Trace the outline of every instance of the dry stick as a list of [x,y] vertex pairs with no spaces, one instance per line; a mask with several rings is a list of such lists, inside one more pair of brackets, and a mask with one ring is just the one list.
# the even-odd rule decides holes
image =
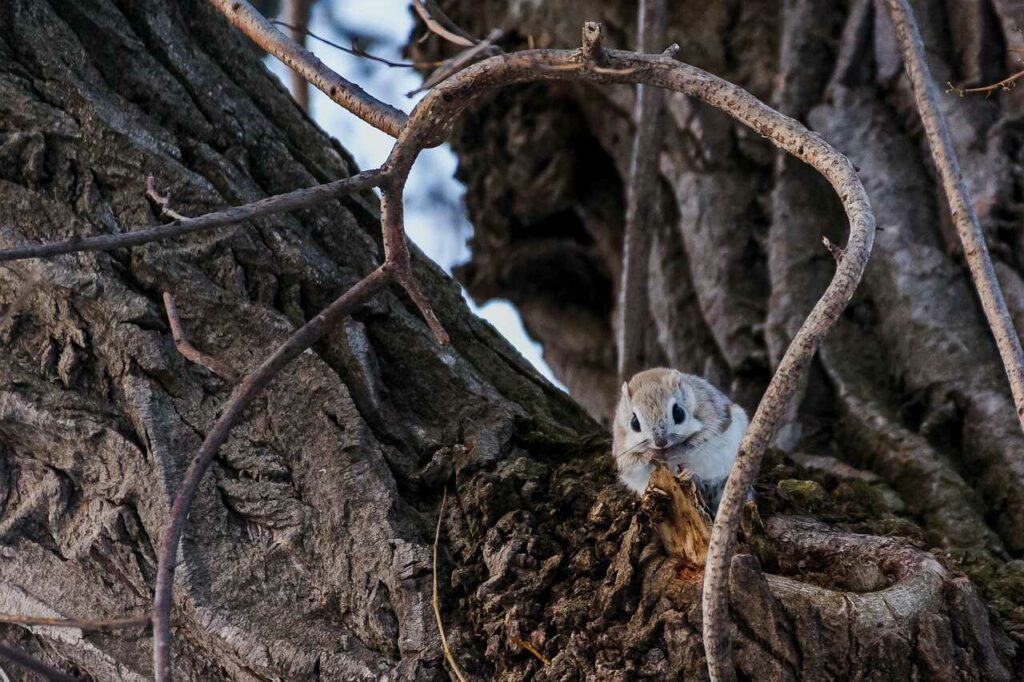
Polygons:
[[18,666],[36,673],[45,679],[54,682],[80,682],[80,678],[69,675],[33,658],[20,650],[10,647],[4,644],[0,644],[0,659],[5,659]]
[[171,614],[174,574],[178,550],[188,511],[204,474],[211,464],[219,449],[227,440],[232,429],[256,396],[288,363],[309,348],[333,326],[350,314],[385,286],[392,274],[390,265],[384,264],[361,280],[320,313],[297,330],[268,358],[242,381],[204,441],[188,468],[174,498],[167,525],[162,532],[158,555],[158,566],[155,590],[153,623],[154,635],[154,673],[157,682],[168,682],[172,679],[171,664]]
[[156,189],[155,184],[155,180],[153,176],[148,176],[146,180],[146,196],[156,203],[160,208],[161,216],[169,217],[173,220],[187,220],[187,217],[177,212],[170,208],[170,195],[161,195]]
[[394,137],[399,135],[407,119],[406,113],[371,96],[358,86],[338,75],[313,54],[289,39],[246,0],[209,0],[236,27],[267,52],[280,60],[344,108],[376,128]]
[[540,661],[543,667],[546,667],[551,664],[551,660],[536,648],[530,641],[520,638],[513,638],[513,641],[519,646],[530,653]]
[[0,623],[4,623],[25,626],[42,626],[62,628],[72,628],[84,631],[100,631],[145,626],[151,622],[151,614],[104,620],[82,619],[67,619],[15,614],[0,614]]
[[[648,315],[647,275],[651,235],[651,219],[655,214],[661,145],[663,138],[661,126],[664,92],[659,88],[637,85],[634,119],[636,125],[627,193],[626,223],[623,244],[622,267],[618,304],[618,367],[619,381],[624,382],[643,367]],[[641,0],[638,12],[639,52],[652,52],[665,43],[666,23],[666,0]]]
[[[305,35],[331,47],[351,55],[380,63],[393,68],[435,68],[442,65],[446,61],[418,62],[400,62],[387,59],[371,53],[359,47],[353,38],[350,48],[314,33],[307,28],[302,30]],[[301,29],[297,27],[280,20],[271,20],[272,24],[286,28],[293,32]]]
[[235,382],[238,378],[238,373],[227,364],[216,358],[200,351],[190,343],[182,328],[175,302],[171,294],[165,291],[162,296],[171,329],[173,341],[180,354],[189,360],[204,367],[229,382]]
[[987,320],[995,339],[1009,382],[1020,423],[1024,429],[1024,354],[996,276],[983,233],[963,179],[949,130],[938,104],[938,95],[927,64],[923,43],[911,9],[905,0],[887,0],[887,8],[898,37],[905,66],[911,81],[919,110],[932,153],[964,251],[964,255]]
[[438,566],[439,544],[447,493],[445,488],[439,511],[433,548],[433,577],[432,606],[439,631],[442,648],[445,657],[457,679],[461,682],[465,682],[465,678],[452,653],[448,643],[441,615],[438,585]]
[[1024,76],[1024,69],[1012,74],[1000,81],[989,85],[969,88],[962,88],[954,86],[950,83],[947,83],[947,94],[954,94],[962,97],[965,94],[986,93],[990,93],[997,90],[1009,91],[1016,81]]
[[410,97],[421,92],[428,90],[483,56],[488,56],[501,53],[501,50],[493,44],[503,36],[503,31],[499,29],[493,29],[486,38],[441,64],[423,83],[420,87],[406,93],[406,97]]
[[382,170],[373,170],[360,173],[345,179],[266,198],[255,202],[192,218],[121,234],[108,234],[85,238],[78,237],[63,241],[37,245],[32,245],[0,250],[0,262],[32,258],[38,258],[83,251],[108,251],[175,237],[193,232],[215,228],[271,214],[312,207],[343,195],[377,186],[383,181],[385,175]]
[[[300,48],[305,49],[306,45],[306,28],[309,20],[311,0],[287,0],[286,11],[287,21],[291,24],[289,31],[291,40]],[[302,109],[308,112],[310,96],[309,91],[309,84],[302,74],[296,70],[291,70],[290,89],[293,97]]]
[[413,5],[417,13],[424,22],[429,30],[452,43],[465,47],[471,47],[478,42],[456,24],[431,0],[413,0]]

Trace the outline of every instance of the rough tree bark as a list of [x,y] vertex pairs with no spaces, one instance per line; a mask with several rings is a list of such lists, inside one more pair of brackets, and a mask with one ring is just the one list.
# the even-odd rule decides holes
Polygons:
[[[396,291],[377,298],[274,381],[226,445],[198,494],[181,548],[173,641],[179,677],[191,679],[442,679],[446,676],[431,606],[431,546],[442,490],[449,489],[442,536],[442,611],[454,656],[473,679],[702,678],[699,587],[681,579],[636,502],[614,484],[605,434],[574,402],[548,385],[492,329],[469,314],[454,283],[419,256],[416,273],[453,341],[440,350],[412,303]],[[875,676],[1009,679],[1022,668],[1012,635],[1014,572],[1006,559],[1023,545],[1011,461],[1014,433],[1001,419],[1008,394],[982,324],[964,314],[974,302],[954,258],[926,239],[939,212],[923,163],[915,175],[889,168],[924,157],[915,137],[904,155],[891,153],[903,133],[893,113],[888,138],[850,150],[877,164],[874,199],[890,239],[864,300],[829,346],[793,421],[819,440],[812,454],[774,455],[764,469],[761,516],[751,510],[731,580],[739,670],[762,679]],[[321,207],[128,250],[24,261],[0,267],[0,335],[0,612],[114,619],[148,609],[153,588],[155,544],[183,470],[229,394],[230,385],[177,353],[161,297],[172,294],[190,343],[243,372],[380,261],[377,202],[358,194]],[[11,0],[0,9],[0,246],[128,230],[154,222],[162,210],[145,197],[147,175],[185,216],[350,175],[357,169],[342,147],[322,135],[260,64],[257,50],[200,0]],[[609,322],[622,222],[621,179],[630,148],[628,91],[534,84],[503,93],[477,109],[458,130],[477,235],[470,282],[474,291],[511,292],[573,391],[597,417],[615,396]],[[832,270],[816,230],[846,231],[816,179],[714,113],[672,96],[662,169],[672,188],[662,208],[674,220],[653,234],[651,299],[658,353],[679,366],[717,372],[752,406],[774,362]],[[776,103],[847,140],[868,122],[825,96],[839,26],[854,21],[847,44],[867,51],[875,15],[863,7],[848,20],[825,2],[742,10],[710,8],[687,26],[684,56],[769,96],[773,63],[782,72]],[[149,677],[149,636],[141,630],[96,633],[2,624],[0,641],[69,671],[103,681]],[[532,15],[520,4],[505,33],[573,46],[581,19],[572,12]],[[633,13],[591,9],[627,46]],[[883,111],[891,102],[866,85],[835,85]],[[937,346],[971,373],[927,365],[920,355]],[[831,440],[873,474],[819,456]],[[475,35],[489,34],[479,17],[445,7]],[[794,68],[808,51],[825,55],[823,72]],[[955,573],[962,557],[971,559],[980,587]],[[941,337],[941,316],[957,314],[956,337]],[[523,239],[504,263],[495,245]],[[985,36],[962,36],[984,57]],[[833,524],[792,515],[811,508]],[[932,200],[918,209],[908,189]],[[860,52],[835,61],[858,66]],[[1012,258],[1000,271],[1016,277]]]

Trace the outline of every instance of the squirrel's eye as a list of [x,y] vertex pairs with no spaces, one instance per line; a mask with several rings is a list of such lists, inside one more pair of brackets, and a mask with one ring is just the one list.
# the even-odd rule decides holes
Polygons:
[[637,415],[634,413],[630,422],[630,426],[633,431],[639,433],[641,429],[639,421]]
[[673,419],[676,424],[680,424],[684,422],[686,418],[686,413],[684,409],[677,403],[673,405],[672,412]]

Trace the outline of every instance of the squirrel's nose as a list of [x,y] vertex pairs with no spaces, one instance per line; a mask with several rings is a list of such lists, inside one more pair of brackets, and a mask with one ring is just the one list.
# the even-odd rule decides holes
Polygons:
[[654,446],[657,448],[663,448],[667,446],[667,437],[662,434],[654,436]]

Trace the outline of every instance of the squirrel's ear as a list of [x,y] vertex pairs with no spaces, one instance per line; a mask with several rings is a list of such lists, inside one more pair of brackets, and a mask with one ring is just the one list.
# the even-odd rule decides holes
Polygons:
[[623,396],[627,401],[631,401],[631,396],[629,392],[628,386],[628,382],[623,382],[621,390]]

